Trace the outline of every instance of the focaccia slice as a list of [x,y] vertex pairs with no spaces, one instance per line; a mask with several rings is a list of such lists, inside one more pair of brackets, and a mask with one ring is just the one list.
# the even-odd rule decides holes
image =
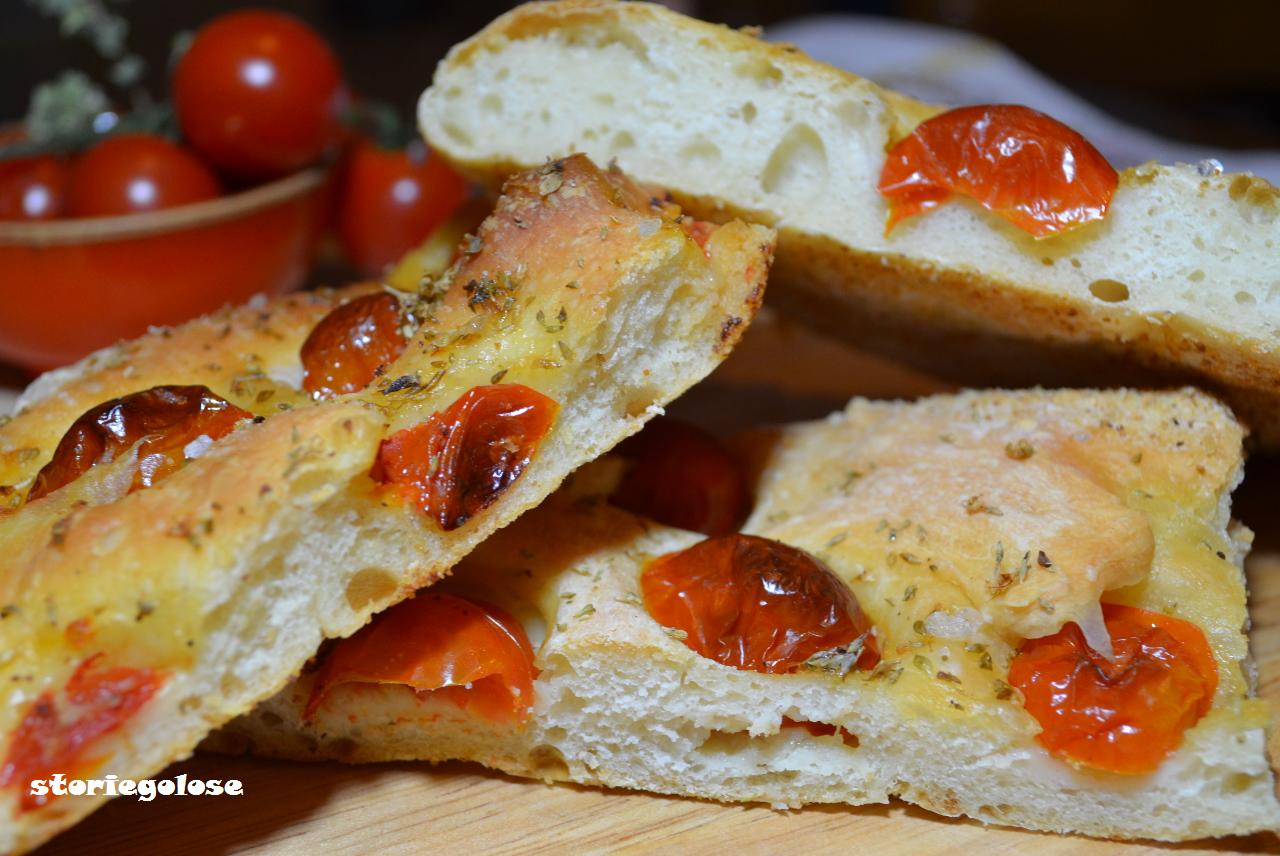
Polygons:
[[[252,325],[253,307],[156,337],[56,379],[0,431],[7,494],[19,501],[0,515],[0,675],[7,690],[0,717],[0,853],[26,850],[93,810],[103,797],[29,800],[26,779],[51,772],[143,778],[189,753],[205,734],[281,688],[327,637],[348,635],[379,611],[442,575],[484,538],[542,500],[573,469],[609,449],[719,363],[742,333],[760,301],[772,246],[771,231],[739,222],[708,230],[579,155],[512,178],[490,219],[461,248],[457,264],[406,302],[406,348],[365,390],[313,403],[297,391],[299,336],[330,297],[292,298],[266,311],[280,324]],[[477,387],[516,387],[553,402],[549,431],[529,448],[524,470],[495,472],[487,503],[446,521],[420,513],[418,501],[399,489],[380,452],[386,443],[434,420]],[[157,384],[204,384],[219,396],[247,401],[254,416],[214,442],[207,434],[183,449],[184,465],[152,486],[129,491],[146,462],[137,445],[34,501],[23,501],[79,406]],[[498,460],[512,437],[500,434],[480,450]],[[244,368],[264,387],[236,393]]]
[[[407,685],[354,680],[331,684],[316,704],[311,694],[341,643],[289,688],[210,738],[210,748],[280,757],[353,761],[468,759],[521,776],[791,807],[812,803],[878,804],[896,796],[939,813],[1024,828],[1122,838],[1178,840],[1275,828],[1280,815],[1264,747],[1268,708],[1258,698],[1248,648],[1242,563],[1251,535],[1229,519],[1230,493],[1241,477],[1241,429],[1226,409],[1201,393],[1037,392],[946,395],[912,404],[856,401],[827,420],[749,438],[744,444],[756,472],[757,505],[744,530],[804,549],[824,562],[856,597],[882,659],[871,669],[855,666],[846,649],[811,658],[793,673],[769,674],[726,666],[690,650],[687,634],[654,620],[640,575],[654,559],[700,543],[702,536],[653,524],[607,504],[617,481],[618,461],[602,461],[477,550],[450,579],[418,595],[419,600],[446,592],[495,605],[519,621],[536,651],[531,712],[525,722],[489,716],[457,690],[416,692]],[[1010,663],[1025,640],[1090,623],[1102,600],[1179,618],[1198,627],[1211,649],[1218,682],[1208,710],[1148,774],[1120,774],[1071,763],[1038,743],[1039,726],[1010,682]],[[396,648],[410,663],[421,652]]]
[[823,331],[969,385],[1083,385],[1191,381],[1223,390],[1262,444],[1280,443],[1280,282],[1273,261],[1280,250],[1280,192],[1261,178],[1187,166],[1145,165],[1123,171],[1105,219],[1053,237],[1036,238],[966,199],[957,198],[886,233],[887,201],[876,191],[888,149],[939,110],[807,57],[795,48],[682,16],[655,4],[567,0],[524,4],[451,50],[419,104],[420,124],[433,147],[478,181],[494,184],[509,172],[573,150],[616,161],[639,179],[667,187],[688,209],[708,218],[743,216],[778,226],[780,238],[770,300]]

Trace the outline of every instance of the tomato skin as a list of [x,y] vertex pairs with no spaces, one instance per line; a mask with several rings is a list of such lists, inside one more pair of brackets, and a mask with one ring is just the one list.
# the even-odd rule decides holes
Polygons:
[[62,437],[51,460],[39,471],[27,496],[27,501],[34,501],[70,483],[98,464],[113,459],[137,444],[137,460],[131,490],[150,486],[177,469],[187,460],[185,446],[204,434],[214,441],[229,433],[241,420],[252,418],[252,414],[229,403],[202,386],[159,386],[110,400],[88,410],[77,419]]
[[873,668],[880,658],[870,623],[847,586],[817,559],[798,549],[761,537],[737,534],[706,539],[690,548],[654,559],[641,574],[641,587],[646,610],[659,624],[685,632],[684,644],[700,655],[732,668],[768,673],[791,673],[815,654],[838,647],[848,647],[862,637],[863,648],[855,663],[861,669]]
[[667,525],[711,535],[723,535],[736,531],[749,510],[749,496],[745,478],[736,461],[712,436],[691,425],[664,417],[657,417],[639,433],[620,444],[616,453],[634,461],[609,501],[616,505]]
[[329,45],[312,29],[291,15],[263,10],[244,10],[223,15],[202,27],[177,65],[173,82],[173,95],[182,131],[191,146],[227,175],[250,180],[275,178],[318,161],[340,135],[338,119],[345,97],[339,64]]
[[385,149],[368,140],[360,140],[352,149],[343,175],[338,217],[338,231],[344,249],[351,263],[365,275],[377,275],[423,241],[456,210],[469,194],[467,182],[438,156],[428,153],[420,143],[398,150]]
[[68,179],[68,169],[64,161],[51,155],[0,161],[0,221],[39,221],[56,219],[64,214]]
[[966,195],[1033,236],[1046,237],[1105,217],[1119,177],[1100,152],[1076,131],[1040,112],[1019,105],[980,105],[954,109],[930,118],[890,149],[877,190],[890,200],[891,208],[885,231],[886,235],[903,219],[932,210],[955,194]]
[[494,722],[520,722],[527,719],[533,703],[533,681],[538,673],[533,664],[533,651],[523,627],[508,614],[494,606],[449,594],[427,591],[386,610],[351,637],[338,643],[328,654],[315,679],[303,714],[311,720],[332,688],[342,683],[402,684],[437,698],[443,697]]
[[447,531],[457,528],[495,501],[524,472],[553,423],[559,408],[555,401],[521,384],[498,384],[471,388],[445,410],[432,415],[426,422],[397,432],[383,440],[372,474],[373,478],[398,490]]
[[92,772],[94,763],[84,756],[101,738],[117,729],[142,708],[164,684],[166,676],[156,670],[121,667],[94,669],[103,654],[95,654],[82,661],[66,684],[65,697],[75,718],[67,721],[59,713],[59,703],[51,691],[44,692],[30,705],[22,721],[12,735],[7,756],[0,768],[0,790],[14,785],[21,787],[20,810],[25,811],[41,807],[57,797],[49,795],[31,795],[27,786],[31,780],[62,773],[73,778]]
[[1010,667],[1009,683],[1023,692],[1025,709],[1043,726],[1037,740],[1055,756],[1083,767],[1124,774],[1150,774],[1181,742],[1184,733],[1210,710],[1218,680],[1216,662],[1202,630],[1190,622],[1130,606],[1103,604],[1104,621],[1111,636],[1116,660],[1112,663],[1088,647],[1078,626],[1071,622],[1055,635],[1023,642]]
[[304,370],[303,388],[318,400],[361,390],[374,380],[379,369],[393,362],[405,349],[407,341],[401,331],[403,316],[400,303],[392,294],[381,292],[354,298],[331,311],[317,324],[301,347],[301,358]]
[[67,193],[67,214],[72,217],[102,217],[158,210],[215,198],[222,192],[217,178],[195,155],[162,137],[149,134],[124,134],[108,138],[96,144],[72,162]]

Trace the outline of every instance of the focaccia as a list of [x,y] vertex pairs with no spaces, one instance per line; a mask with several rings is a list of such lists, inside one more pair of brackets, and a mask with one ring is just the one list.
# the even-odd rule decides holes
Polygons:
[[[458,262],[416,295],[389,296],[390,330],[354,327],[316,347],[332,347],[334,373],[360,363],[370,342],[404,340],[401,355],[371,370],[367,389],[304,396],[300,354],[363,296],[391,293],[372,289],[295,297],[244,307],[109,350],[35,385],[18,413],[0,428],[0,480],[8,507],[0,514],[0,679],[6,688],[0,722],[0,853],[27,850],[94,809],[103,796],[29,800],[27,779],[45,775],[144,777],[187,755],[205,734],[280,689],[328,637],[350,635],[373,614],[441,576],[484,538],[542,500],[573,468],[604,453],[721,361],[753,318],[770,262],[772,232],[738,222],[710,229],[578,155],[512,178],[491,217],[460,246]],[[147,412],[119,403],[158,384],[177,389],[144,400],[169,401],[205,387],[215,413],[245,413],[224,435],[201,434],[176,450],[162,478]],[[135,416],[143,439],[107,455],[71,481],[53,479],[60,467]],[[503,427],[530,411],[546,419],[544,436]],[[123,397],[82,425],[85,408]]]
[[[480,547],[449,579],[396,608],[402,610],[428,598],[458,596],[501,609],[527,633],[535,675],[525,720],[488,713],[481,699],[517,672],[467,673],[432,690],[426,664],[405,680],[334,679],[333,663],[352,652],[352,638],[323,653],[297,683],[209,738],[209,748],[297,759],[475,761],[516,775],[787,807],[816,803],[880,804],[895,796],[936,812],[1031,829],[1114,837],[1178,840],[1277,828],[1280,812],[1264,747],[1269,714],[1257,694],[1248,646],[1242,564],[1252,533],[1230,521],[1230,493],[1241,477],[1241,428],[1226,409],[1201,392],[1075,392],[967,393],[908,404],[856,401],[827,420],[747,437],[739,446],[753,473],[757,500],[743,531],[805,551],[830,568],[871,628],[852,645],[821,651],[794,669],[767,674],[692,650],[689,629],[658,621],[647,580],[658,559],[715,539],[655,524],[610,505],[621,463],[609,458],[576,475],[561,492]],[[1195,627],[1217,680],[1199,715],[1141,770],[1104,746],[1097,758],[1052,750],[1012,670],[1043,642],[1083,631],[1091,647],[1115,643],[1115,660],[1128,670],[1113,617],[1130,606]],[[469,637],[437,652],[410,622],[366,653],[381,662],[427,664],[447,650],[455,671],[487,656]],[[751,646],[751,597],[730,610],[724,586],[681,596],[719,604],[727,651]],[[806,589],[762,564],[762,599]],[[1147,726],[1150,710],[1122,723],[1141,745],[1159,739]],[[1190,691],[1183,686],[1162,700],[1176,707]],[[1106,689],[1098,705],[1115,707],[1115,689]],[[776,640],[809,627],[776,627]],[[1085,669],[1105,668],[1095,653]],[[861,660],[873,644],[880,660]]]
[[1036,238],[963,197],[886,230],[888,203],[876,190],[890,147],[939,110],[807,57],[791,46],[769,44],[750,34],[704,23],[647,3],[565,0],[521,5],[451,51],[419,103],[420,124],[431,145],[472,177],[490,184],[551,154],[579,151],[616,161],[637,178],[666,186],[687,209],[711,219],[746,215],[780,230],[771,301],[821,330],[970,385],[1083,385],[1190,382],[1222,391],[1264,446],[1280,443],[1280,282],[1273,261],[1280,250],[1280,193],[1264,180],[1211,167],[1146,165],[1122,171],[1106,219],[1051,237]]

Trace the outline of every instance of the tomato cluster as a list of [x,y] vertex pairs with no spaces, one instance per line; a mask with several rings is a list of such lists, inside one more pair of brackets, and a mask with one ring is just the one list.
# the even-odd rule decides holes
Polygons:
[[[156,133],[112,132],[77,154],[51,153],[0,160],[0,220],[41,220],[116,216],[153,211],[217,198],[222,192],[282,177],[300,169],[331,161],[345,149],[336,226],[350,262],[364,273],[376,274],[418,244],[462,202],[468,191],[464,180],[420,145],[386,148],[366,136],[333,50],[319,34],[291,15],[267,10],[243,10],[220,16],[202,27],[176,65],[172,81],[172,101],[181,137],[176,140]],[[0,137],[0,144],[24,142],[19,131]],[[346,126],[361,125],[354,135]]]

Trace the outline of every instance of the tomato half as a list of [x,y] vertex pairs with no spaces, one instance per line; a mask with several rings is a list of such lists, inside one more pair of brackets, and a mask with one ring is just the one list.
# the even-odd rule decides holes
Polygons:
[[1076,131],[1040,112],[1019,105],[982,105],[952,109],[927,120],[889,150],[877,189],[892,203],[885,234],[901,220],[930,210],[947,201],[954,194],[966,195],[1035,237],[1049,236],[1105,217],[1119,179],[1116,172],[1097,149]]
[[265,10],[245,10],[222,15],[200,29],[175,68],[173,96],[181,128],[190,145],[224,173],[241,179],[265,179],[283,175],[319,160],[339,136],[339,114],[345,97],[339,64],[331,48],[315,31],[291,15]]
[[508,614],[494,606],[448,594],[424,592],[385,611],[351,637],[338,643],[328,654],[316,676],[303,715],[310,720],[333,687],[347,683],[401,684],[436,698],[445,698],[496,723],[525,721],[533,704],[533,681],[537,674],[533,661],[533,651],[523,627]]
[[723,535],[735,531],[746,516],[749,503],[746,481],[736,461],[715,438],[695,427],[672,419],[659,417],[648,424],[641,432],[618,446],[617,453],[633,462],[610,500],[616,505],[664,524],[710,535]]
[[76,420],[61,439],[51,460],[39,471],[27,496],[29,502],[71,483],[97,464],[113,460],[137,444],[137,460],[131,490],[150,486],[177,469],[198,452],[190,445],[204,436],[210,442],[225,436],[242,420],[251,419],[252,414],[226,401],[203,386],[159,386],[104,402],[87,411]]
[[25,811],[45,805],[55,797],[29,794],[28,782],[61,773],[73,778],[92,771],[95,760],[86,756],[102,738],[120,727],[143,707],[163,685],[166,676],[156,670],[121,667],[95,668],[101,653],[85,658],[68,680],[64,694],[68,715],[60,713],[60,702],[51,691],[44,692],[31,704],[12,736],[8,752],[0,771],[0,788],[19,786],[22,791],[20,806]]
[[192,153],[160,136],[140,133],[112,136],[96,144],[72,162],[67,193],[67,214],[72,217],[102,217],[158,210],[215,198],[222,192],[218,180],[205,164]]
[[383,441],[371,476],[376,480],[396,487],[445,530],[453,530],[494,502],[526,469],[555,419],[559,406],[549,397],[520,384],[498,384],[471,388],[445,410],[432,415],[425,423],[393,433]]
[[1184,733],[1209,711],[1218,682],[1216,662],[1203,632],[1195,624],[1177,618],[1129,606],[1103,604],[1104,621],[1113,641],[1114,662],[1090,649],[1077,625],[1070,623],[1053,636],[1024,641],[1010,667],[1009,683],[1022,691],[1025,708],[1043,728],[1037,739],[1055,756],[1079,765],[1115,773],[1138,774],[1152,772],[1181,742]]
[[402,332],[403,316],[399,300],[389,293],[382,292],[360,296],[345,303],[328,313],[311,332],[301,347],[301,359],[304,371],[303,388],[317,398],[327,398],[364,389],[377,375],[378,370],[394,361],[403,351],[408,343]]
[[684,643],[698,654],[734,668],[769,673],[792,672],[821,651],[862,645],[855,661],[858,669],[872,668],[880,659],[870,623],[847,586],[828,568],[806,552],[769,539],[739,534],[707,539],[687,549],[660,557],[646,566],[640,579],[647,612],[661,625],[684,632]]
[[467,182],[438,156],[429,152],[418,142],[403,149],[385,149],[367,140],[360,140],[350,152],[343,176],[338,218],[338,230],[345,252],[353,265],[367,275],[377,275],[423,241],[455,211],[468,196]]

